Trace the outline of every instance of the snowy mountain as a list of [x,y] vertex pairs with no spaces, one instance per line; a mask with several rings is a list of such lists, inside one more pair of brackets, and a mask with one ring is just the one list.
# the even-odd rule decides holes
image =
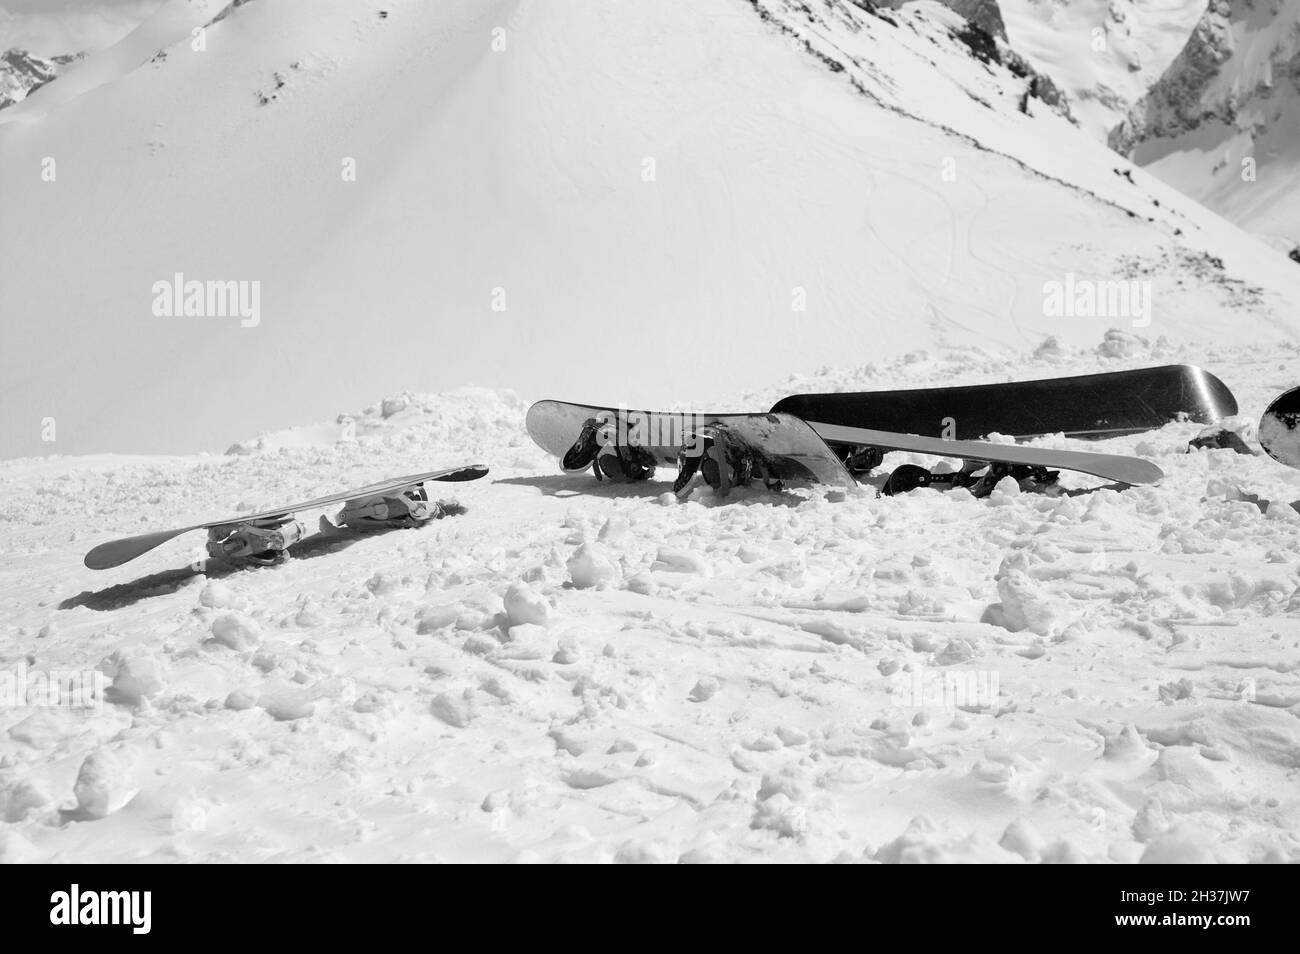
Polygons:
[[[4,453],[219,450],[249,433],[327,418],[397,387],[428,391],[468,384],[513,388],[526,397],[582,395],[603,403],[731,402],[754,381],[956,345],[1020,355],[1053,335],[1074,346],[1096,344],[1113,325],[1156,339],[1214,339],[1227,321],[1257,340],[1288,338],[1300,313],[1294,265],[1113,155],[1033,94],[1035,78],[995,47],[992,54],[954,11],[928,1],[893,10],[857,4],[719,0],[698,4],[260,1],[238,5],[172,0],[121,42],[0,114],[0,177],[11,182],[49,166],[55,180],[8,193],[0,233],[0,309],[21,319],[3,352]],[[1070,277],[1153,282],[1151,315],[1060,318],[1045,307],[1044,287]],[[188,282],[245,292],[243,317],[172,298]]]
[[70,54],[44,58],[32,55],[25,50],[14,48],[0,55],[0,109],[4,109],[23,99],[32,92],[49,82],[70,65],[79,60],[85,54]]
[[1008,41],[1037,68],[1054,79],[1064,90],[1074,115],[1091,135],[1104,140],[1163,74],[1185,45],[1207,5],[1204,0],[997,0],[1006,24]]
[[1156,175],[1251,231],[1273,237],[1285,246],[1300,243],[1300,0],[1213,0],[1183,50],[1158,81],[1110,137],[1111,144]]

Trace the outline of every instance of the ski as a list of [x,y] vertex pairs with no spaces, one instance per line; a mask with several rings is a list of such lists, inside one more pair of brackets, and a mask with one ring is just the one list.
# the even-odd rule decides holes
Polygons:
[[1060,433],[1074,438],[1099,439],[1156,429],[1178,418],[1209,425],[1237,413],[1237,402],[1225,384],[1214,375],[1191,365],[1172,365],[1143,369],[1018,382],[924,389],[791,395],[777,402],[771,410],[833,425],[883,427],[889,431],[959,440],[977,440],[994,432],[1022,439]]
[[478,479],[488,474],[488,467],[478,464],[393,478],[362,487],[268,510],[112,540],[96,546],[85,555],[84,565],[96,571],[120,566],[185,533],[201,529],[209,531],[207,549],[210,556],[223,561],[267,564],[282,560],[287,549],[307,534],[303,526],[293,515],[341,502],[347,503],[337,521],[353,528],[414,526],[444,514],[445,506],[430,500],[422,485],[427,481],[459,482]]

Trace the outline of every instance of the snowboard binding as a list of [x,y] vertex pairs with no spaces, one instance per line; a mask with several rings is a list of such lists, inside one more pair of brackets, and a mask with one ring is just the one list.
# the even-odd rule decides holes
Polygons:
[[880,448],[873,446],[863,446],[845,445],[837,450],[837,455],[848,471],[856,477],[868,475],[883,463],[884,451]]
[[289,517],[245,524],[217,526],[209,529],[206,549],[211,558],[236,565],[245,564],[268,566],[283,562],[288,558],[287,549],[307,535],[302,522]]
[[1001,480],[1008,476],[1017,481],[1022,490],[1052,493],[1059,492],[1059,473],[1039,466],[1017,465],[995,462],[967,461],[962,470],[948,473],[934,473],[918,465],[904,464],[892,471],[881,489],[882,495],[891,496],[922,488],[948,490],[960,487],[967,489],[977,498],[987,497]]
[[678,474],[672,490],[680,499],[690,495],[689,485],[697,472],[719,497],[726,497],[734,485],[746,486],[755,478],[761,479],[769,490],[781,490],[781,482],[773,476],[773,468],[760,452],[721,424],[713,424],[694,433],[678,453]]
[[421,483],[397,492],[348,500],[333,522],[335,526],[344,526],[357,530],[397,529],[414,527],[457,511],[459,506],[449,501],[430,501],[426,490]]
[[654,456],[642,446],[620,446],[614,433],[614,424],[590,418],[583,425],[578,438],[562,459],[562,467],[567,471],[580,471],[590,466],[597,480],[609,480],[616,483],[638,482],[652,478],[656,468]]

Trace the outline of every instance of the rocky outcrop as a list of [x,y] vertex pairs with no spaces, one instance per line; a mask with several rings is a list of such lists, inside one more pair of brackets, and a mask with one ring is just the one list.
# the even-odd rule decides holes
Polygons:
[[943,4],[962,16],[973,25],[978,27],[987,33],[1003,41],[1007,40],[1006,26],[997,0],[941,0]]
[[84,54],[61,55],[50,58],[37,57],[22,49],[12,48],[0,56],[0,110],[24,99],[34,91],[52,80],[70,64],[80,59]]
[[1300,0],[1212,0],[1181,53],[1143,99],[1133,106],[1124,120],[1107,137],[1111,148],[1130,157],[1142,142],[1153,139],[1174,138],[1209,121],[1218,121],[1230,127],[1236,127],[1249,106],[1275,97],[1280,83],[1300,91]]
[[[954,34],[955,38],[965,45],[973,56],[987,63],[996,63],[1005,67],[1013,74],[1025,80],[1027,84],[1020,103],[1021,112],[1029,112],[1029,98],[1035,98],[1074,123],[1065,92],[1051,78],[1035,69],[1027,59],[1012,49],[1008,40],[1004,20],[997,0],[937,0],[944,6],[961,16],[967,23],[966,27]],[[879,0],[868,5],[868,0],[851,0],[857,5],[872,9],[879,7],[902,8],[916,0]]]
[[[1005,23],[997,0],[937,0],[944,6],[949,8],[986,33],[1003,41],[1007,39]],[[877,0],[875,6],[897,9],[915,0]]]

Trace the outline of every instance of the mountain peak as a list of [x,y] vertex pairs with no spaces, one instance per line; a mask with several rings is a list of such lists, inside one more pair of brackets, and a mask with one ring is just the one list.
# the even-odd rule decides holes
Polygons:
[[36,56],[24,49],[15,47],[0,54],[0,110],[26,98],[29,94],[52,80],[69,65],[83,58],[84,53],[63,54],[47,58]]

